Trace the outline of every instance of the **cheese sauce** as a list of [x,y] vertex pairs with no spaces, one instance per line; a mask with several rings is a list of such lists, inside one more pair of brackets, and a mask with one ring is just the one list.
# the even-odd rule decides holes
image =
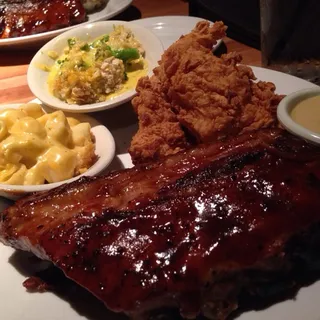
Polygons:
[[312,131],[316,133],[320,133],[320,95],[314,96],[306,99],[300,102],[292,109],[291,114],[292,119],[297,123],[307,129]]
[[[137,70],[129,72],[127,72],[128,78],[123,84],[121,89],[120,89],[115,92],[108,95],[107,94],[107,99],[112,99],[117,97],[121,94],[125,93],[125,92],[136,88],[137,83],[140,78],[146,76],[148,72],[148,65],[146,60],[144,60],[144,68],[142,69]],[[55,64],[51,69],[50,71],[47,79],[48,91],[53,95],[54,82],[60,70],[60,69],[59,65]],[[67,56],[66,55],[62,55],[59,59],[63,59]]]
[[122,88],[115,92],[108,95],[107,98],[108,99],[116,98],[116,97],[125,92],[136,88],[137,83],[140,78],[147,75],[148,69],[147,63],[145,59],[144,66],[144,68],[142,69],[126,73],[128,74],[128,78],[122,86]]

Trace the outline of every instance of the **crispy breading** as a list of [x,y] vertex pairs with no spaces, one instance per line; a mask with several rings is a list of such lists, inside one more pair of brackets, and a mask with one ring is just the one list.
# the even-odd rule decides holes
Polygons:
[[179,123],[176,115],[171,109],[170,104],[166,102],[160,90],[160,84],[157,78],[153,76],[151,79],[147,78],[147,77],[140,79],[137,89],[138,94],[136,98],[134,98],[133,105],[135,110],[138,115],[139,123],[139,129],[137,133],[133,138],[129,151],[133,159],[135,159],[137,164],[141,158],[144,162],[154,160],[165,154],[165,155],[174,154],[186,148],[188,145],[185,135]]
[[139,130],[133,139],[129,151],[135,164],[148,161],[177,152],[188,147],[194,140],[198,143],[223,139],[228,136],[277,125],[276,107],[282,97],[275,94],[275,86],[271,83],[257,82],[251,68],[240,64],[242,59],[241,55],[236,53],[230,53],[218,58],[212,54],[212,46],[225,35],[226,28],[222,22],[217,22],[211,25],[206,20],[198,23],[192,32],[182,37],[168,48],[162,56],[159,66],[154,69],[154,74],[150,79],[146,77],[140,80],[137,86],[138,95],[133,100],[133,105],[138,115],[139,121]]
[[[130,150],[131,157],[136,160],[135,163],[147,162],[158,159],[164,155],[169,155],[174,154],[187,148],[188,146],[185,136],[180,126],[179,122],[163,122],[151,126],[139,131],[133,138]],[[139,161],[140,158],[144,161]]]
[[274,84],[270,82],[260,81],[256,83],[251,83],[251,89],[252,93],[251,102],[243,106],[241,114],[239,121],[240,134],[265,128],[279,126],[276,116],[277,107],[281,100],[285,96],[275,94],[275,90],[276,88]]
[[[229,60],[225,60],[202,52],[196,55],[193,54],[193,50],[188,50],[179,62],[179,67],[176,73],[170,80],[170,87],[167,94],[169,98],[172,102],[172,106],[178,113],[177,117],[181,124],[191,132],[196,138],[198,142],[211,141],[237,132],[237,120],[240,116],[241,110],[241,106],[246,104],[250,99],[250,82],[252,75],[249,68],[238,68],[236,64],[240,57],[236,56]],[[193,69],[186,73],[181,70],[186,70],[186,64],[190,64],[197,65]]]

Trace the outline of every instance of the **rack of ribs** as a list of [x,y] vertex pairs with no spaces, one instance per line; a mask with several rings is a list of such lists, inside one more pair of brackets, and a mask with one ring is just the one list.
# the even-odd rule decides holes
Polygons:
[[194,318],[200,314],[212,319],[224,319],[237,308],[239,295],[246,292],[261,292],[262,288],[274,285],[286,287],[291,281],[285,282],[296,268],[308,268],[319,258],[320,234],[319,230],[320,214],[320,149],[282,131],[268,130],[240,136],[230,141],[204,145],[170,156],[159,162],[111,173],[103,177],[85,178],[50,191],[31,195],[19,200],[2,213],[0,225],[0,238],[3,243],[18,249],[30,251],[42,259],[50,260],[70,278],[88,290],[115,312],[123,312],[130,316],[146,318],[166,308],[177,308],[184,318]]
[[86,21],[86,13],[81,0],[0,0],[0,39],[7,38],[17,37],[50,31]]

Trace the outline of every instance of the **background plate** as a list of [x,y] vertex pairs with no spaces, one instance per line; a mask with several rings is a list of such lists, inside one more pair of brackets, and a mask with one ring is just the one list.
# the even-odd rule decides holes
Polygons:
[[106,20],[111,18],[123,11],[132,3],[132,0],[109,0],[108,4],[101,10],[97,12],[88,15],[88,19],[86,22],[69,27],[64,28],[42,33],[27,36],[5,39],[0,39],[0,48],[8,48],[12,49],[16,47],[21,47],[22,45],[25,50],[29,46],[31,47],[40,43],[47,41],[64,32],[72,28],[76,27],[80,25],[86,24],[98,21]]
[[[180,36],[189,33],[195,26],[197,22],[205,20],[202,18],[187,16],[163,16],[161,17],[155,17],[136,20],[132,21],[132,22],[149,29],[157,35],[161,40],[165,50],[174,42],[180,38]],[[223,40],[218,40],[217,44],[213,46],[213,50],[215,50],[219,47]]]

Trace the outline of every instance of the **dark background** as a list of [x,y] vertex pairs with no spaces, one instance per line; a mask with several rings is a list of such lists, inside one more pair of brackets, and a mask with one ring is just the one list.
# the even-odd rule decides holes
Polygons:
[[189,0],[189,14],[195,16],[202,17],[212,21],[223,20],[226,25],[228,25],[228,35],[229,37],[253,47],[260,48],[260,19],[259,0]]

